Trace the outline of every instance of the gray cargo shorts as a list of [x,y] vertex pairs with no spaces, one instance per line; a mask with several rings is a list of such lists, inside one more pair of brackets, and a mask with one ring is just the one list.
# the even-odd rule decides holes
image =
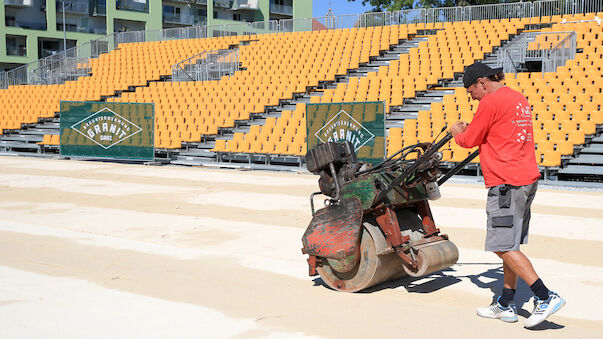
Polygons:
[[498,252],[502,252],[519,250],[520,244],[527,244],[528,237],[529,223],[531,215],[530,207],[537,191],[538,181],[532,184],[523,186],[500,185],[488,188],[488,193],[486,210],[487,214],[487,233],[485,247],[486,251]]

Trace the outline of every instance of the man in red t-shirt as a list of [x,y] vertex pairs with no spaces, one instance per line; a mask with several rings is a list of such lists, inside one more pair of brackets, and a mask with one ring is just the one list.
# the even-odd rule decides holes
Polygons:
[[477,111],[470,124],[461,121],[454,124],[450,130],[458,145],[467,148],[479,146],[481,168],[488,191],[487,204],[487,222],[486,251],[495,252],[503,261],[504,284],[502,293],[491,306],[477,309],[478,315],[489,318],[500,319],[506,322],[514,322],[518,320],[516,307],[513,301],[518,277],[524,280],[535,294],[533,314],[524,322],[524,327],[532,328],[541,323],[565,304],[565,300],[554,292],[548,290],[535,271],[530,261],[519,249],[520,245],[527,243],[530,215],[530,207],[535,195],[540,174],[535,157],[531,109],[527,99],[520,93],[505,86],[500,81],[505,77],[502,68],[493,69],[484,64],[475,63],[466,69],[463,78],[464,85],[472,99],[480,101]]

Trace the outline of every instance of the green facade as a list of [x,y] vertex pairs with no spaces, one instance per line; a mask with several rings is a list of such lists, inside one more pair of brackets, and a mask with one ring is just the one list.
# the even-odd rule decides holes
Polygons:
[[[234,24],[246,21],[261,21],[277,19],[308,18],[312,16],[312,0],[145,0],[102,0],[64,0],[67,7],[65,14],[67,26],[66,39],[68,48],[72,47],[117,31],[154,30],[195,25],[211,25]],[[12,68],[19,65],[32,62],[55,51],[63,50],[62,8],[61,1],[53,0],[0,0],[0,15],[6,19],[0,21],[0,71]],[[46,44],[52,44],[52,48],[45,48]]]

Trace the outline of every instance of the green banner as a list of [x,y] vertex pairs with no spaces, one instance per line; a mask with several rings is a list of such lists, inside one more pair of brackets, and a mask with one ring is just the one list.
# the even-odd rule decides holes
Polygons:
[[118,103],[61,101],[60,108],[60,154],[65,156],[133,160],[154,160],[154,104],[142,103]]
[[384,102],[356,102],[348,103],[306,104],[306,118],[308,151],[320,143],[349,141],[353,145],[359,160],[375,164],[381,162],[385,156],[385,130],[384,115],[385,107]]

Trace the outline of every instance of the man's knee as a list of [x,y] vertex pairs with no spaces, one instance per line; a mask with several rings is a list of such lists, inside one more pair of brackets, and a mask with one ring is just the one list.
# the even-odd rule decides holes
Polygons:
[[507,251],[501,251],[497,252],[493,252],[502,259],[504,254],[509,252]]

